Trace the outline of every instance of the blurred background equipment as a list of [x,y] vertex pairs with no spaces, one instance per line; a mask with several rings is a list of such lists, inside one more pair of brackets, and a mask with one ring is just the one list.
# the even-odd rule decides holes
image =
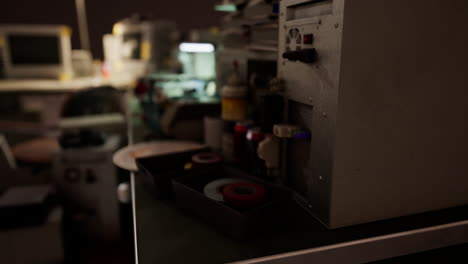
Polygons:
[[0,27],[0,38],[3,45],[3,65],[6,78],[47,78],[67,80],[73,77],[71,46],[71,30],[68,26],[62,25],[4,25]]
[[[14,170],[16,162],[21,172],[23,167],[31,168],[31,173],[39,179],[56,184],[59,201],[64,205],[64,240],[58,246],[64,246],[67,261],[80,262],[80,243],[87,241],[94,245],[96,241],[119,242],[131,229],[128,225],[128,220],[129,198],[128,175],[124,174],[113,165],[110,158],[116,150],[126,143],[122,136],[127,136],[127,110],[137,118],[154,123],[152,136],[156,134],[166,138],[195,137],[201,141],[203,134],[203,116],[209,113],[219,115],[219,107],[216,103],[218,93],[215,82],[216,29],[196,29],[183,36],[173,21],[149,19],[136,16],[120,21],[113,26],[113,33],[102,38],[106,60],[102,63],[94,59],[100,57],[100,51],[96,52],[96,30],[102,23],[94,23],[90,1],[77,0],[75,4],[79,28],[73,36],[71,28],[76,28],[76,24],[66,19],[62,21],[70,26],[52,25],[37,16],[28,16],[31,21],[43,21],[44,25],[39,24],[2,26],[0,32],[0,79],[2,110],[0,121],[0,128],[13,143],[11,155],[6,144],[1,143],[3,152],[1,163],[9,171]],[[174,111],[167,111],[172,106],[176,106],[176,119],[168,118],[168,134],[159,131],[159,116]],[[126,93],[127,88],[134,88],[133,82],[140,78],[144,80],[134,94]],[[60,14],[66,11],[63,6],[53,13]],[[47,16],[43,10],[36,8],[40,16]],[[193,123],[197,128],[190,134]],[[26,242],[24,251],[30,250]],[[56,23],[51,14],[51,24]],[[197,149],[203,146],[195,142]],[[51,241],[50,246],[56,245],[55,241]],[[104,18],[113,17],[100,14]],[[5,22],[3,14],[0,22]],[[4,189],[2,184],[0,199]]]
[[161,122],[161,127],[164,134],[170,137],[181,140],[187,140],[202,141],[204,133],[203,120],[204,116],[215,114],[219,114],[220,110],[219,103],[184,102],[178,102],[168,107],[168,108],[162,117]]
[[157,72],[176,72],[180,71],[180,65],[177,60],[174,50],[178,43],[179,37],[179,33],[176,24],[170,21],[146,19],[136,15],[118,22],[114,24],[112,36],[105,35],[103,41],[104,46],[105,60],[112,74],[116,75],[130,72],[136,76],[141,77],[145,74]]
[[[64,242],[62,230],[63,228],[62,218],[63,210],[59,207],[54,207],[46,204],[46,199],[38,200],[36,198],[39,194],[43,195],[44,186],[37,185],[33,186],[18,186],[9,188],[4,194],[0,196],[0,209],[2,216],[2,220],[13,220],[12,215],[23,215],[21,221],[16,222],[15,227],[1,225],[0,230],[0,246],[3,250],[2,257],[3,261],[22,263],[26,264],[45,263],[61,263],[65,260],[65,255],[63,247]],[[24,219],[29,219],[35,217],[36,223],[27,223]],[[42,211],[38,211],[37,208],[42,208]],[[1,175],[4,176],[14,176],[12,175]],[[46,193],[43,197],[48,197]],[[21,210],[23,214],[18,214]],[[39,212],[42,212],[39,217]]]
[[221,143],[222,135],[223,123],[220,117],[205,116],[204,119],[204,125],[203,129],[204,133],[204,143],[211,148],[216,151],[222,150],[221,149]]
[[[5,138],[0,136],[1,153],[0,157],[0,167],[2,171],[0,179],[0,214],[2,218],[0,222],[0,247],[5,250],[2,254],[2,261],[34,264],[38,262],[51,263],[59,263],[65,260],[63,229],[63,208],[58,204],[53,186],[48,181],[47,175],[34,173],[32,169],[16,166],[22,162],[17,162],[10,151]],[[18,252],[27,252],[27,254],[18,254]]]
[[179,52],[178,57],[181,62],[183,66],[182,73],[196,78],[208,80],[212,80],[216,77],[215,70],[215,48],[213,44],[209,43],[204,43],[184,42],[179,45]]
[[121,235],[121,227],[120,206],[117,194],[119,179],[118,170],[112,162],[113,153],[123,144],[122,139],[125,133],[126,123],[118,91],[111,87],[102,87],[78,92],[69,98],[62,108],[62,119],[60,123],[61,134],[59,139],[60,149],[55,155],[54,164],[54,180],[57,186],[59,193],[72,214],[78,216],[77,227],[87,236],[112,241],[120,239]]
[[86,4],[85,0],[75,0],[75,4],[77,13],[78,26],[79,28],[80,40],[81,48],[91,54],[91,50],[88,25],[87,19]]
[[5,137],[5,136],[0,134],[0,170],[9,170],[16,169],[17,165],[10,147]]
[[95,72],[96,70],[91,53],[87,50],[72,50],[71,56],[72,58],[72,64],[73,72],[75,77],[84,77],[93,76],[97,74]]
[[104,139],[105,141],[98,145],[75,148],[61,149],[57,154],[54,165],[54,180],[57,186],[59,193],[69,208],[73,208],[73,215],[78,216],[77,225],[85,237],[95,237],[100,239],[112,241],[120,239],[121,233],[120,212],[119,201],[117,196],[118,178],[117,169],[112,162],[112,154],[120,147],[121,141],[120,136],[109,136]]

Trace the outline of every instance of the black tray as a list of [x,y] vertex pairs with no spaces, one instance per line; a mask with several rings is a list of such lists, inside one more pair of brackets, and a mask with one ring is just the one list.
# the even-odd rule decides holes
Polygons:
[[176,176],[186,173],[184,167],[186,163],[191,161],[192,156],[197,153],[209,151],[209,148],[201,148],[201,149],[189,151],[179,152],[163,155],[154,156],[136,159],[136,163],[139,170],[141,179],[145,187],[158,199],[169,199],[173,197],[173,189],[171,179]]
[[[212,167],[196,169],[177,177],[173,177],[173,186],[175,194],[176,205],[196,215],[220,231],[237,240],[246,240],[272,228],[277,228],[283,222],[287,215],[287,208],[292,198],[292,193],[287,189],[259,179],[249,175],[237,169],[225,166],[210,166]],[[212,181],[221,178],[240,178],[259,183],[264,185],[266,192],[265,201],[261,204],[248,210],[231,207],[222,202],[215,201],[207,197],[203,193],[203,189],[205,185]]]

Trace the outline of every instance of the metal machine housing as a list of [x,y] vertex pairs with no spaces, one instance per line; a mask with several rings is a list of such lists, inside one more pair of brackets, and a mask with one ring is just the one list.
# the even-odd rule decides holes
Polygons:
[[[311,144],[292,141],[289,146],[288,170],[292,186],[306,198],[313,214],[330,229],[468,204],[468,145],[466,117],[468,113],[466,105],[468,63],[468,36],[466,32],[468,3],[464,1],[417,0],[413,1],[353,0],[285,0],[280,2],[280,19],[278,76],[285,81],[285,95],[289,100],[288,121],[304,126],[312,131]],[[318,57],[313,64],[281,58],[284,52],[315,47]],[[305,45],[303,36],[313,34],[313,42]]]

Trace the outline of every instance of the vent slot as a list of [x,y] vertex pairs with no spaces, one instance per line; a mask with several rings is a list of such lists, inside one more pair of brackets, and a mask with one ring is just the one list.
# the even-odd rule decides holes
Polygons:
[[316,17],[333,14],[332,13],[333,0],[315,0],[313,1],[308,1],[298,4],[287,7],[287,12],[286,21],[290,21],[295,20]]

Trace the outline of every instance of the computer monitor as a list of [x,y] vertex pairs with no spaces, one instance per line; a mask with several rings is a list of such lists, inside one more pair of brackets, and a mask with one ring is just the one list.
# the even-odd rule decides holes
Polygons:
[[151,56],[151,46],[153,30],[153,24],[148,22],[136,23],[132,23],[125,21],[114,24],[113,34],[121,37],[122,48],[120,52],[121,58],[125,60],[146,61],[150,60]]
[[183,73],[190,76],[200,79],[209,80],[215,79],[216,75],[216,69],[215,46],[210,43],[202,43],[184,42],[179,45],[179,51],[178,60],[182,63],[183,67]]
[[145,73],[164,72],[173,72],[172,61],[176,60],[173,51],[176,46],[178,37],[178,32],[176,24],[170,21],[158,20],[143,20],[137,17],[133,17],[117,22],[113,28],[113,37],[107,36],[105,46],[106,60],[111,59],[120,66],[121,71],[141,71]]
[[0,25],[0,42],[2,53],[4,68],[4,74],[6,78],[42,78],[65,79],[69,79],[73,76],[71,57],[71,30],[68,26],[60,25]]

